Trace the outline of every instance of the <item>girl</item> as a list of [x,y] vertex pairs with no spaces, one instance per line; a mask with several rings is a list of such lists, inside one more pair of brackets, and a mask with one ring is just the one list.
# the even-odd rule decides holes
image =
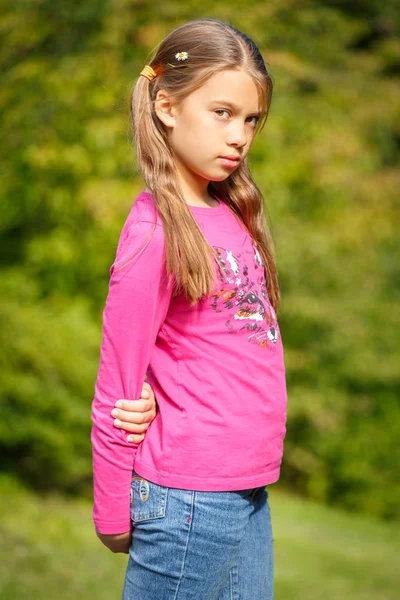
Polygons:
[[[94,522],[99,538],[114,551],[129,552],[123,595],[123,600],[228,600],[234,596],[246,600],[273,599],[273,544],[267,486],[278,480],[286,430],[286,389],[283,350],[276,314],[279,303],[279,287],[272,240],[263,213],[263,199],[249,172],[246,157],[256,134],[268,115],[274,85],[255,42],[232,26],[215,19],[199,19],[185,23],[168,34],[140,74],[132,95],[132,122],[138,166],[147,186],[139,193],[122,230],[110,276],[109,290],[104,310],[101,351],[92,410],[92,434],[94,481]],[[141,445],[128,443],[123,429],[114,427],[110,414],[116,399],[139,398],[145,376],[156,393],[159,409]]]

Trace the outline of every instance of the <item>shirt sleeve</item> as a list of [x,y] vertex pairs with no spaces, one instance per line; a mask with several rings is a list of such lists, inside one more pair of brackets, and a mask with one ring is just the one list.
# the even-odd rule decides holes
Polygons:
[[130,511],[130,491],[132,470],[138,445],[126,441],[126,432],[115,427],[111,412],[117,400],[123,398],[135,400],[140,398],[142,387],[159,331],[166,317],[172,296],[173,286],[168,277],[165,264],[165,244],[162,226],[158,222],[148,244],[146,244],[154,227],[152,223],[139,221],[123,227],[117,250],[116,259],[110,269],[109,287],[103,314],[100,360],[92,406],[92,426],[91,433],[93,472],[93,490],[94,494],[93,517],[96,530],[100,533],[117,534],[131,530]]

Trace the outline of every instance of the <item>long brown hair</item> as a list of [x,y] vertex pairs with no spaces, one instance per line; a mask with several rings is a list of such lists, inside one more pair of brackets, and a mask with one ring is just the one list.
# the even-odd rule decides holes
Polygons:
[[[267,119],[272,97],[273,80],[255,43],[247,36],[233,26],[213,18],[191,20],[181,25],[168,34],[155,50],[148,63],[158,74],[152,81],[140,75],[131,94],[131,117],[133,138],[139,170],[152,194],[163,224],[166,247],[166,265],[169,276],[174,275],[176,290],[182,290],[193,306],[202,296],[211,294],[215,279],[215,267],[213,263],[213,249],[204,236],[183,196],[165,127],[155,113],[154,102],[159,89],[164,89],[178,104],[207,81],[213,74],[226,69],[243,69],[252,77],[257,87],[260,109],[264,117],[258,122],[256,132],[262,129]],[[245,158],[236,169],[223,181],[209,181],[208,190],[221,198],[242,222],[257,245],[264,263],[266,283],[271,304],[277,312],[279,306],[280,295],[273,240],[265,216],[262,195],[252,178]],[[178,50],[188,52],[190,60],[179,61],[174,57]]]

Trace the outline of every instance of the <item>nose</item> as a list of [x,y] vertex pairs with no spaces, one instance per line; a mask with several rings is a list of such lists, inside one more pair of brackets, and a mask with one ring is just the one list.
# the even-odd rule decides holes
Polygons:
[[239,120],[235,121],[232,121],[231,126],[229,129],[226,142],[229,146],[242,147],[246,145],[248,140],[248,132],[246,131],[245,124]]

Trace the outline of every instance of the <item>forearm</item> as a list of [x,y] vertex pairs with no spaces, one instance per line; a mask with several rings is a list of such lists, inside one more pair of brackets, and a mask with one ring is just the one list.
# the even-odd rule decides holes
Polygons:
[[97,393],[93,403],[92,416],[93,425],[91,433],[93,469],[93,485],[94,497],[93,518],[97,532],[104,534],[123,534],[131,528],[130,517],[130,491],[133,465],[138,444],[132,444],[126,440],[124,432],[114,427],[112,416],[103,413],[101,402]]
[[114,553],[129,553],[129,549],[131,544],[132,536],[132,531],[130,530],[121,534],[109,535],[102,534],[96,531],[98,537],[104,545]]

